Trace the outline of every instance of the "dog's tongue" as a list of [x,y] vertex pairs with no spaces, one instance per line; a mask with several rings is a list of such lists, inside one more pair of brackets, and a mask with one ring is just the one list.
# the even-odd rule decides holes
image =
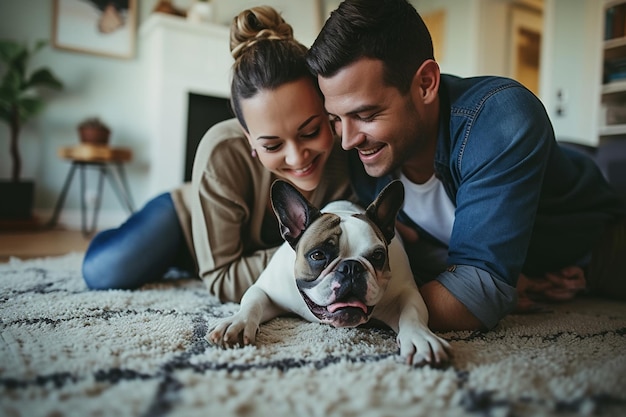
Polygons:
[[339,309],[349,307],[359,308],[363,310],[364,313],[367,313],[367,306],[362,302],[357,300],[354,300],[350,301],[346,301],[334,303],[327,306],[327,310],[331,313],[333,313]]

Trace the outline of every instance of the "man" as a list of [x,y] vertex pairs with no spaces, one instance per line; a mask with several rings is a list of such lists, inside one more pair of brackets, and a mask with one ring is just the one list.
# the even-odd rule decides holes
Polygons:
[[441,74],[434,58],[431,37],[418,12],[405,0],[344,0],[331,15],[309,51],[308,62],[325,97],[325,105],[346,150],[353,150],[352,182],[364,203],[369,202],[386,183],[395,178],[401,179],[406,189],[405,205],[399,217],[398,229],[403,237],[416,279],[429,309],[431,327],[439,330],[492,328],[517,305],[516,287],[519,276],[542,277],[558,293],[559,287],[581,281],[584,267],[589,291],[626,299],[625,281],[626,237],[625,204],[607,183],[591,159],[578,152],[561,148],[555,141],[553,129],[541,102],[530,92],[514,80],[497,77],[460,78]]

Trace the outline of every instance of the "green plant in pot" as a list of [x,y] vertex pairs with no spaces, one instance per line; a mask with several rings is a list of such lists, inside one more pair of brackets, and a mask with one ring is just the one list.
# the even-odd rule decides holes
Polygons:
[[0,119],[8,124],[10,134],[9,149],[12,165],[10,181],[0,181],[0,218],[9,219],[30,218],[32,214],[34,187],[33,181],[25,181],[21,180],[22,161],[19,148],[20,128],[43,109],[45,102],[37,89],[44,87],[59,90],[63,88],[63,84],[52,72],[49,68],[43,67],[30,71],[28,65],[31,57],[43,48],[48,42],[42,40],[37,42],[32,49],[26,45],[13,40],[5,39],[0,39]]

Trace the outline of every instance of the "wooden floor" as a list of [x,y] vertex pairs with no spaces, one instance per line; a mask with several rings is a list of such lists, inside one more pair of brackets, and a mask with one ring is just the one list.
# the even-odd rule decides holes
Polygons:
[[66,254],[72,252],[83,252],[87,249],[90,239],[84,236],[81,231],[74,230],[59,229],[48,229],[17,231],[12,230],[8,231],[0,231],[0,262],[6,262],[11,257],[17,257],[23,259],[50,256],[56,256]]

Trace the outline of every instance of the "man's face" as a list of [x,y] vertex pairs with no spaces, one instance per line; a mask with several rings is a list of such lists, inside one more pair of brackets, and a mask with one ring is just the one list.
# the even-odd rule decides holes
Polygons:
[[325,105],[337,134],[341,135],[343,148],[347,150],[356,148],[367,173],[375,177],[383,176],[398,168],[420,151],[427,135],[423,129],[424,105],[414,90],[420,88],[414,84],[409,93],[403,96],[396,87],[387,85],[383,82],[383,62],[378,60],[362,58],[340,70],[337,74],[328,78],[318,77],[320,87],[325,97]]

